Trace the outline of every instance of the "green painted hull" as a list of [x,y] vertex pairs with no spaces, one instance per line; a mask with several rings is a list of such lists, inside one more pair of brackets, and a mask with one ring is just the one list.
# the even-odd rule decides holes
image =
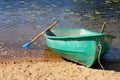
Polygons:
[[44,35],[46,39],[47,46],[49,47],[55,52],[61,56],[67,59],[84,65],[88,67],[91,67],[97,59],[98,57],[98,53],[99,55],[100,50],[98,45],[101,44],[102,49],[101,50],[100,56],[101,54],[101,56],[108,51],[112,41],[113,37],[113,36],[106,34],[102,33],[98,33],[90,31],[85,29],[77,28],[54,28],[50,30],[45,33]]

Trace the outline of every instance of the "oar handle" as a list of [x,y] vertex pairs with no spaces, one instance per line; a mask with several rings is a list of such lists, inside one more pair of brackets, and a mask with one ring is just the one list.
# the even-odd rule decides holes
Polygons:
[[47,31],[51,28],[55,26],[59,21],[56,21],[54,22],[50,25],[42,32],[36,36],[30,41],[31,43],[38,39],[40,37]]
[[100,32],[103,33],[106,26],[106,22],[103,22],[103,24]]

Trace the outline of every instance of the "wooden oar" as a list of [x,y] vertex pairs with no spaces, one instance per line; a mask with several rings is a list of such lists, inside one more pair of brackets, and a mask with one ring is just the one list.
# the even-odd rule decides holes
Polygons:
[[47,31],[51,28],[55,26],[59,21],[56,21],[54,22],[49,26],[42,32],[36,36],[29,42],[27,42],[22,45],[22,48],[27,48],[35,41],[40,37]]
[[100,32],[103,33],[106,26],[106,22],[103,22],[103,24]]

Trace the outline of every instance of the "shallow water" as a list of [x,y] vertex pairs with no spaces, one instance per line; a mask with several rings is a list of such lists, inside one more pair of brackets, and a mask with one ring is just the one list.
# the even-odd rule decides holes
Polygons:
[[[23,58],[32,57],[41,57],[45,56],[43,55],[45,47],[45,41],[44,37],[42,37],[30,46],[28,50],[24,49],[21,48],[21,47],[25,42],[29,41],[35,36],[41,32],[49,25],[56,20],[60,20],[60,22],[54,27],[80,27],[89,29],[96,32],[100,32],[101,26],[103,22],[107,22],[106,29],[105,27],[105,32],[108,33],[115,35],[117,37],[117,41],[114,41],[114,44],[112,45],[114,48],[118,48],[118,53],[120,53],[120,27],[120,7],[119,3],[102,0],[92,0],[94,1],[88,0],[60,0],[35,0],[37,1],[31,0],[16,0],[12,1],[8,0],[0,0],[0,58],[20,58],[25,57]],[[114,52],[115,50],[113,49],[109,49],[112,50]]]

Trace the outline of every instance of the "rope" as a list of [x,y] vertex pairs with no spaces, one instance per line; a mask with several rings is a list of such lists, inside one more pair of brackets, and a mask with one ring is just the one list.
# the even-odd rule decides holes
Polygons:
[[101,65],[100,56],[101,58],[100,54],[101,56],[102,46],[100,42],[99,41],[98,47],[99,51],[98,56],[98,62],[100,66],[103,70],[105,70],[102,64]]

